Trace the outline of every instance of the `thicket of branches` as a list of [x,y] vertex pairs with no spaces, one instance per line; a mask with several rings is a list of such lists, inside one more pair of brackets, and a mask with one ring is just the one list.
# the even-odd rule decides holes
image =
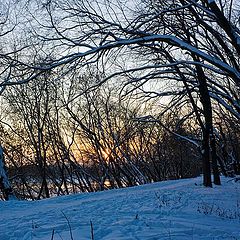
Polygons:
[[101,190],[111,188],[129,186],[167,179],[175,179],[203,174],[203,185],[212,187],[211,173],[213,175],[213,184],[221,185],[219,174],[229,175],[238,174],[240,169],[239,127],[240,111],[240,79],[239,60],[240,52],[239,7],[237,1],[229,0],[160,0],[156,1],[142,0],[128,2],[120,1],[53,0],[38,2],[33,1],[21,1],[2,7],[0,27],[1,49],[1,73],[0,88],[2,98],[0,142],[4,147],[5,157],[13,187],[19,197],[37,199],[57,194],[68,194],[72,192]]

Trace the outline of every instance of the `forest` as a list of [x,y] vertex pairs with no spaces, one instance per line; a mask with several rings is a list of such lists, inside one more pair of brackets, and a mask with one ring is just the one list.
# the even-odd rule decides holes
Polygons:
[[37,0],[5,0],[0,2],[0,177],[0,199],[7,200],[13,196],[19,199],[34,200],[81,192],[91,192],[132,186],[172,179],[188,178],[202,175],[203,186],[221,185],[220,175],[233,176],[240,174],[240,3],[236,0]]

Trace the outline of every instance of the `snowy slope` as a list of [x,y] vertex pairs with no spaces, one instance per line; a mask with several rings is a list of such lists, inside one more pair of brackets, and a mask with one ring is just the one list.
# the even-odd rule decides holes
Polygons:
[[213,240],[222,239],[240,239],[240,182],[235,182],[228,178],[222,178],[223,186],[219,186],[212,188],[204,188],[201,184],[201,178],[189,179],[156,183],[130,188],[101,192],[58,197],[46,200],[32,202],[22,201],[18,201],[0,202],[0,240],[12,240],[16,239],[27,240],[35,240],[39,239],[46,240],[57,240],[61,239],[66,240],[72,239],[77,240],[92,239],[91,234],[90,222],[92,220],[94,240],[107,239],[107,240],[124,239],[146,239],[150,240],[196,239]]

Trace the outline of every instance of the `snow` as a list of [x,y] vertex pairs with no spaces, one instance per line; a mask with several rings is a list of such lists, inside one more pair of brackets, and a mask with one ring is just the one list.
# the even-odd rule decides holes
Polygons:
[[230,178],[222,178],[223,186],[215,186],[212,188],[206,188],[201,185],[202,179],[199,177],[194,179],[174,180],[148,184],[136,187],[93,193],[79,194],[53,198],[45,200],[31,202],[25,201],[16,201],[0,202],[1,213],[0,218],[0,240],[10,240],[19,239],[24,240],[51,239],[58,240],[62,239],[66,240],[71,239],[78,240],[92,239],[90,223],[92,221],[94,239],[119,240],[123,239],[150,240],[197,239],[211,240],[214,239],[240,239],[240,181],[235,182]]
[[[96,54],[102,51],[117,48],[123,46],[152,42],[156,41],[161,42],[166,42],[169,44],[191,52],[195,54],[202,59],[223,71],[239,79],[240,78],[240,74],[237,70],[226,63],[222,61],[218,58],[211,56],[203,51],[202,51],[182,40],[172,35],[162,35],[156,34],[152,35],[152,34],[145,33],[144,37],[129,39],[125,39],[119,38],[114,42],[108,43],[95,47],[93,47],[88,50],[84,52],[80,52],[71,54],[64,56],[59,59],[54,63],[48,66],[43,67],[41,66],[33,68],[36,70],[42,70],[46,71],[62,65],[70,63],[74,61],[79,58],[82,58],[87,56]],[[201,65],[209,69],[214,67],[202,63]],[[9,82],[8,82],[7,85],[14,84]],[[199,62],[195,62],[195,64],[199,64]],[[39,74],[41,73],[37,73],[37,75]]]

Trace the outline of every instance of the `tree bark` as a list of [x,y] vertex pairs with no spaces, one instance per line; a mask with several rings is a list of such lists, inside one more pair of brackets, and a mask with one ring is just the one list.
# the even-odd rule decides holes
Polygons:
[[[203,108],[203,113],[205,121],[205,125],[203,131],[203,169],[204,179],[203,184],[208,187],[212,187],[211,178],[211,166],[210,157],[212,161],[212,167],[214,179],[214,184],[221,185],[219,171],[218,169],[217,162],[216,146],[215,139],[213,131],[212,109],[211,100],[208,89],[207,84],[207,82],[205,74],[201,66],[196,66],[197,74],[199,85],[200,100],[202,104]],[[194,62],[195,61],[201,62],[199,58],[193,55]]]
[[5,166],[4,159],[3,149],[0,144],[0,191],[2,192],[4,200],[10,200],[11,196],[13,196],[13,194],[10,182],[9,182]]

